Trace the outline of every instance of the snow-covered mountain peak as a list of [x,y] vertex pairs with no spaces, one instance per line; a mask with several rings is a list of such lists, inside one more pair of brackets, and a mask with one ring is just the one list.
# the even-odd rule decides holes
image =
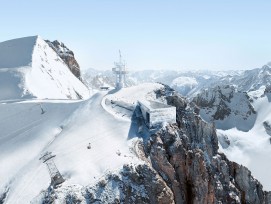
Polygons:
[[81,81],[76,78],[69,69],[67,65],[55,51],[39,36],[31,36],[7,41],[0,43],[0,69],[1,73],[0,78],[0,91],[1,93],[0,100],[10,100],[26,98],[39,98],[62,99],[72,99],[87,98],[89,94],[88,90]]

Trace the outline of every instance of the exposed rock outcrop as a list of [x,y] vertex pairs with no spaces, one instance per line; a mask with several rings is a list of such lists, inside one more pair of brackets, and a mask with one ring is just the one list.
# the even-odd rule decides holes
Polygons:
[[78,186],[71,186],[61,187],[44,194],[42,200],[46,203],[53,203],[55,199],[60,203],[141,203],[189,204],[193,203],[197,204],[234,203],[271,204],[271,192],[267,192],[263,190],[263,186],[252,176],[250,171],[245,167],[234,162],[229,161],[226,156],[218,151],[218,139],[214,124],[207,123],[200,118],[198,107],[177,95],[173,94],[172,90],[165,86],[165,89],[156,92],[158,99],[176,107],[177,115],[177,124],[167,125],[137,144],[140,151],[137,155],[143,159],[142,164],[132,165],[124,165],[122,170],[118,173],[111,173],[99,180],[96,184],[84,187]]
[[167,97],[168,103],[177,107],[177,125],[169,125],[155,134],[145,141],[145,147],[146,157],[149,157],[152,165],[163,178],[173,191],[176,203],[257,203],[271,203],[270,196],[270,192],[264,192],[261,184],[252,176],[250,171],[245,167],[228,160],[225,155],[218,152],[218,140],[214,126],[203,121],[187,103],[181,98],[176,96]]
[[271,126],[269,122],[268,121],[264,121],[263,124],[264,127],[267,134],[271,136]]
[[44,204],[55,203],[55,202],[62,203],[69,203],[73,204],[78,203],[92,203],[101,204],[105,203],[109,204],[126,203],[141,203],[139,204],[158,203],[169,204],[174,203],[174,198],[172,190],[168,187],[163,179],[149,166],[144,164],[142,165],[133,166],[131,165],[125,165],[122,170],[119,174],[111,173],[106,176],[98,181],[95,185],[91,186],[84,187],[78,186],[73,186],[61,187],[57,189],[49,189],[41,195],[43,196],[41,199]]
[[5,200],[8,194],[9,190],[9,189],[10,188],[6,187],[4,192],[0,193],[0,204],[4,204],[5,202]]
[[200,108],[200,114],[202,118],[208,122],[214,121],[217,128],[222,129],[229,129],[235,127],[240,130],[245,131],[250,130],[253,126],[256,119],[256,113],[251,103],[251,100],[246,92],[237,91],[236,87],[228,85],[222,86],[217,86],[213,88],[206,89],[193,98],[193,102]]
[[266,87],[262,96],[262,97],[267,96],[269,102],[271,102],[271,85],[267,86]]
[[46,41],[48,44],[60,57],[67,65],[71,71],[77,78],[81,80],[81,76],[80,67],[78,63],[75,58],[73,51],[72,51],[65,46],[64,43],[60,42],[56,40],[51,42],[52,41],[47,40]]

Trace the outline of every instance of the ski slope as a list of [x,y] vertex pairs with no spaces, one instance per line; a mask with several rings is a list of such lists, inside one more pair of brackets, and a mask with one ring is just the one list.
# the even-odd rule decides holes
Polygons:
[[[56,155],[55,162],[59,170],[63,175],[66,181],[61,185],[89,185],[97,179],[101,177],[106,171],[113,171],[119,169],[124,163],[139,162],[132,152],[133,139],[127,140],[136,136],[131,127],[131,121],[119,120],[104,110],[101,104],[103,98],[106,92],[96,93],[90,100],[83,101],[53,100],[42,101],[42,107],[46,113],[41,114],[40,101],[4,102],[0,103],[0,128],[2,131],[0,135],[0,162],[1,166],[0,171],[0,194],[9,189],[6,203],[15,204],[28,203],[49,186],[50,180],[46,165],[39,161],[41,154],[46,151],[51,151]],[[91,149],[86,148],[91,142]]]

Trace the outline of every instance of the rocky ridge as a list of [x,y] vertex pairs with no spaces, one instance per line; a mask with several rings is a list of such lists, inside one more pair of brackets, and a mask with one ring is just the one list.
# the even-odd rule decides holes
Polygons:
[[96,203],[94,204],[110,203],[114,204],[121,203],[174,203],[174,198],[173,193],[160,176],[150,166],[145,164],[136,166],[126,164],[120,172],[116,173],[109,173],[104,177],[99,180],[96,184],[84,187],[80,186],[68,186],[55,189],[51,189],[49,188],[41,194],[43,203],[53,203],[57,202],[62,203]]
[[[203,119],[209,122],[215,122],[217,128],[222,129],[229,129],[235,127],[243,131],[247,131],[252,128],[256,119],[256,112],[252,104],[252,100],[246,92],[238,91],[236,87],[232,85],[225,85],[221,86],[219,85],[212,88],[209,88],[202,91],[195,97],[191,100],[200,108],[200,114]],[[239,123],[236,122],[239,121]]]
[[57,41],[58,40],[52,41],[46,40],[46,41],[51,48],[55,51],[66,64],[74,75],[79,79],[81,80],[81,74],[80,67],[78,63],[75,58],[73,51],[72,51],[65,46],[64,43]]
[[[108,173],[105,177],[100,179],[96,184],[85,187],[72,186],[59,188],[54,190],[49,194],[43,194],[43,203],[54,203],[59,201],[69,203],[179,203],[196,203],[200,204],[205,203],[247,203],[264,204],[271,203],[271,192],[267,192],[263,190],[263,186],[252,176],[250,171],[245,167],[234,162],[229,161],[225,155],[218,150],[218,140],[214,125],[203,121],[199,115],[199,111],[198,107],[179,96],[173,93],[165,87],[164,89],[157,91],[157,96],[161,101],[165,101],[170,105],[176,106],[177,112],[177,124],[166,125],[154,133],[146,137],[140,142],[137,143],[137,147],[141,152],[138,154],[144,162],[136,166],[126,164],[119,173]],[[166,97],[166,93],[172,93]]]

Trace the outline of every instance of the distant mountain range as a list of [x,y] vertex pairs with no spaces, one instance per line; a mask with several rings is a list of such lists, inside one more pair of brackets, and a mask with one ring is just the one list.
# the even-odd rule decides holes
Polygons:
[[[271,75],[271,65],[267,64],[260,68],[250,70],[232,71],[206,71],[202,70],[198,71],[182,71],[160,70],[131,71],[127,78],[127,85],[129,86],[139,84],[145,82],[160,82],[168,85],[178,91],[181,95],[189,97],[193,97],[202,90],[206,88],[212,87],[216,85],[231,85],[236,86],[238,91],[245,91],[249,92],[261,89],[263,89],[271,84],[270,73]],[[94,88],[98,88],[104,84],[110,86],[114,86],[115,78],[113,74],[110,70],[106,71],[100,71],[93,69],[89,69],[83,71],[82,77],[86,83]]]

